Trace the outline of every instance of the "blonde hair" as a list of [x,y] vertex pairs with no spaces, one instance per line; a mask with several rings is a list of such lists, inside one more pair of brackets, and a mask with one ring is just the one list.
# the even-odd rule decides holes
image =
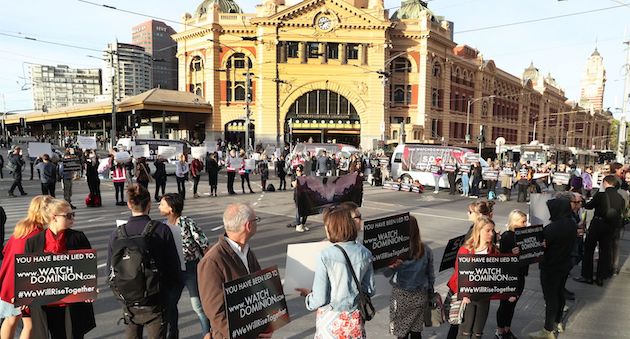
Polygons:
[[48,195],[38,195],[32,199],[27,212],[27,216],[16,224],[13,234],[14,238],[22,238],[26,236],[36,229],[43,230],[47,222],[45,218],[45,211],[48,204],[54,199]]
[[59,214],[67,210],[70,210],[71,208],[70,204],[67,201],[59,199],[52,199],[47,205],[45,211],[45,218],[48,224],[54,219],[54,216]]
[[[481,243],[481,234],[484,227],[489,226],[495,227],[494,221],[490,218],[486,216],[480,216],[475,220],[470,238],[467,239],[464,245],[470,252],[480,247]],[[491,248],[495,246],[491,241],[488,245],[488,252],[491,252]]]
[[519,221],[524,219],[527,220],[527,214],[522,211],[517,209],[513,209],[509,214],[508,217],[508,221],[506,225],[506,229],[509,231],[514,231],[514,227]]

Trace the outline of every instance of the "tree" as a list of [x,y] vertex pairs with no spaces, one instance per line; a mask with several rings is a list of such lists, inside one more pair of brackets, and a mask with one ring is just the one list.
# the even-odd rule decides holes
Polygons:
[[[618,120],[613,120],[611,124],[610,133],[610,140],[609,144],[611,150],[615,150],[616,151],[618,146],[619,128],[620,121]],[[627,143],[629,139],[630,141],[630,122],[626,122],[626,150],[627,148]]]

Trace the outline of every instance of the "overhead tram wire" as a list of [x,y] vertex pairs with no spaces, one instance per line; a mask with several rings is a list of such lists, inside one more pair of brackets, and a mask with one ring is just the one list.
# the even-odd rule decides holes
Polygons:
[[27,36],[21,36],[3,33],[0,33],[0,36],[4,36],[18,39],[22,39],[41,43],[53,45],[70,48],[86,50],[94,52],[103,52],[103,50],[96,49],[82,46],[75,45],[64,43],[55,42],[44,40],[39,39]]

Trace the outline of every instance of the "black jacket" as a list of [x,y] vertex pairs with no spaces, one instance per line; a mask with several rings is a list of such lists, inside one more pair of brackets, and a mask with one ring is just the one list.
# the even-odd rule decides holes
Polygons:
[[577,236],[577,224],[572,216],[572,212],[569,200],[565,199],[553,199],[546,202],[549,210],[551,218],[551,223],[544,227],[543,233],[546,244],[545,253],[539,265],[541,270],[554,271],[565,274],[570,270],[571,264],[570,256]]
[[15,154],[13,154],[9,156],[9,162],[13,164],[14,168],[12,172],[13,178],[16,180],[21,180],[22,178],[22,169],[25,163],[23,160],[21,155]]
[[[73,303],[66,307],[66,319],[71,320],[69,325],[66,321],[66,326],[70,325],[72,333],[83,335],[87,333],[92,329],[96,327],[93,306],[91,303]],[[31,338],[49,338],[48,332],[47,313],[41,305],[40,307],[31,307],[32,327]],[[83,232],[69,229],[65,231],[66,247],[68,250],[91,249],[91,244]],[[45,236],[46,232],[42,232],[26,240],[25,253],[43,253],[45,245],[46,237]]]
[[[622,196],[618,193],[616,188],[610,187],[603,192],[598,192],[585,206],[586,209],[594,209],[594,217],[592,225],[600,226],[611,231],[622,226],[622,214],[624,209],[625,201]],[[609,211],[611,215],[607,216]],[[609,209],[613,209],[610,212]]]

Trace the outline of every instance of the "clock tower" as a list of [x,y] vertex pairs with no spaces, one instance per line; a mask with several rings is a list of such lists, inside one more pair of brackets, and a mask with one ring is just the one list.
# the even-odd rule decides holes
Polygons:
[[598,111],[603,110],[603,99],[606,79],[605,75],[605,71],[603,63],[603,58],[598,51],[596,47],[594,51],[588,59],[586,69],[581,82],[580,93],[580,106]]

